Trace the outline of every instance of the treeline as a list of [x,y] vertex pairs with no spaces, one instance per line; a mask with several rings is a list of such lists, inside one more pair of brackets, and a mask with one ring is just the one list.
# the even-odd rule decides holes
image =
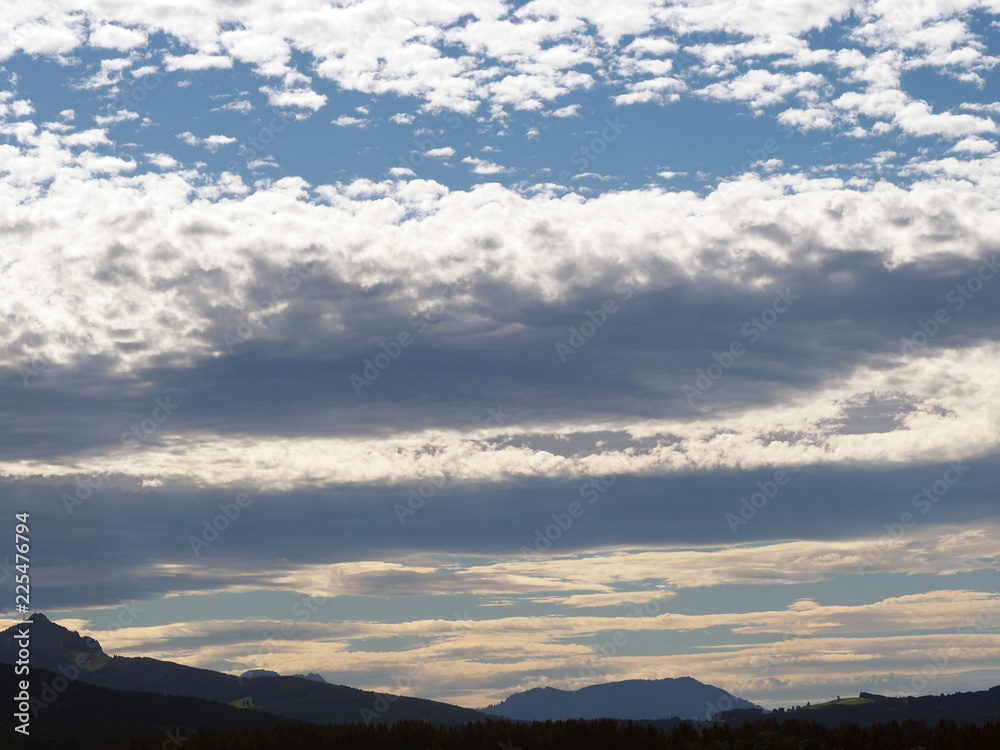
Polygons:
[[[764,719],[735,726],[720,724],[695,726],[685,723],[666,731],[644,723],[605,720],[520,723],[506,720],[495,720],[458,727],[441,727],[422,722],[402,721],[389,726],[353,724],[327,725],[292,725],[238,732],[204,732],[191,735],[179,746],[185,750],[312,750],[326,748],[369,750],[582,750],[589,748],[604,750],[865,750],[993,750],[1000,748],[1000,724],[961,725],[945,720],[931,727],[916,721],[868,726],[848,725],[830,728],[811,721]],[[164,745],[162,736],[145,740],[132,740],[127,746],[129,750],[160,750]]]

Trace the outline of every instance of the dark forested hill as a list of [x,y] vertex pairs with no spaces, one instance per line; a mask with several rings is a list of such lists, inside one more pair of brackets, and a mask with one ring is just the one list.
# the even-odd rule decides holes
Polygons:
[[[192,697],[222,703],[249,706],[296,720],[323,724],[356,721],[375,721],[389,723],[405,719],[455,725],[486,718],[480,712],[436,701],[385,694],[322,682],[306,677],[258,677],[244,680],[232,675],[151,658],[106,656],[97,641],[84,638],[36,613],[31,626],[31,664],[65,674],[72,673],[75,680],[116,690],[143,691],[165,695]],[[14,636],[18,628],[14,626],[0,633],[0,662],[15,663],[17,653]]]
[[484,709],[485,713],[513,719],[532,720],[592,719],[605,718],[630,720],[680,718],[705,718],[706,712],[717,713],[719,704],[727,708],[753,708],[754,704],[731,695],[720,688],[702,683],[690,677],[654,680],[630,680],[589,686],[573,692],[550,688],[537,688],[511,695],[506,700]]
[[[110,742],[131,737],[154,736],[162,744],[169,736],[187,736],[197,727],[227,731],[265,728],[292,722],[287,718],[259,711],[250,711],[191,697],[169,696],[146,692],[115,691],[76,680],[68,680],[60,674],[34,667],[30,672],[31,716],[29,725],[30,737],[34,741],[71,738],[81,743],[101,747]],[[17,693],[17,681],[25,678],[14,675],[14,665],[0,664],[0,694],[13,698]],[[12,747],[25,739],[14,731],[13,709],[0,716],[2,731],[1,747]]]
[[[789,719],[817,722],[825,726],[836,726],[847,723],[862,725],[913,720],[935,723],[944,720],[961,724],[968,723],[1000,722],[1000,685],[987,690],[946,695],[934,695],[903,698],[888,697],[865,693],[856,698],[792,709],[780,709],[768,715],[781,721]],[[730,720],[743,721],[748,717],[734,712],[720,715]]]

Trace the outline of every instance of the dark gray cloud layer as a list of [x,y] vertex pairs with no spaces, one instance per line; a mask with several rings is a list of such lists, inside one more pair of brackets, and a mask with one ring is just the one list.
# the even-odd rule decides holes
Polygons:
[[[121,445],[123,432],[150,415],[158,399],[172,398],[181,407],[155,434],[143,436],[143,443],[186,431],[279,437],[369,435],[437,428],[479,428],[492,410],[502,406],[524,425],[561,419],[637,417],[693,419],[715,411],[781,403],[796,394],[845,377],[858,365],[886,363],[942,309],[949,318],[921,350],[968,347],[995,340],[1000,297],[990,288],[965,301],[954,292],[982,263],[955,258],[888,269],[876,255],[844,252],[812,265],[792,268],[750,258],[748,278],[772,278],[762,291],[706,281],[688,282],[682,270],[662,266],[645,289],[610,275],[556,303],[546,303],[499,280],[474,279],[446,290],[426,289],[431,298],[402,298],[392,289],[359,290],[320,276],[310,277],[285,310],[252,329],[253,336],[228,346],[246,313],[214,314],[215,328],[201,335],[219,343],[220,355],[177,365],[152,366],[124,377],[107,358],[92,357],[45,368],[25,383],[16,371],[7,370],[0,392],[5,427],[0,448],[11,460],[81,455]],[[711,387],[686,399],[685,390],[735,343],[744,351]],[[352,384],[385,349],[399,354],[368,386]],[[761,314],[772,309],[779,294],[796,298],[791,305],[767,326]],[[588,313],[604,323],[589,337],[572,335],[589,323]],[[392,346],[400,333],[409,335],[407,347]],[[614,314],[600,312],[604,301],[614,300]],[[327,314],[335,308],[341,320],[331,327]],[[281,275],[271,268],[260,270],[262,279]]]
[[[775,470],[701,472],[649,478],[618,476],[596,498],[591,478],[562,481],[537,480],[479,485],[445,484],[401,523],[397,505],[405,507],[411,490],[420,487],[334,487],[321,491],[279,493],[246,491],[252,502],[208,545],[192,547],[191,537],[205,539],[205,526],[221,514],[220,503],[232,510],[238,492],[228,491],[175,492],[160,490],[130,492],[110,487],[99,490],[68,514],[60,497],[75,487],[20,481],[1,485],[3,520],[0,533],[12,532],[13,512],[32,508],[36,595],[48,608],[108,604],[131,598],[152,597],[173,590],[207,590],[239,582],[258,588],[272,588],[277,577],[302,565],[399,559],[438,554],[525,558],[522,547],[534,547],[542,534],[576,502],[585,510],[538,557],[583,553],[604,547],[712,546],[794,539],[878,538],[907,511],[917,518],[914,534],[932,526],[990,523],[1000,520],[994,497],[993,468],[996,455],[982,460],[962,462],[963,476],[924,512],[921,492],[942,478],[948,464],[860,470],[818,466],[788,472],[789,480],[757,511],[749,515],[741,503],[772,481]],[[198,572],[176,578],[149,571],[159,564],[195,564]],[[405,582],[385,581],[385,594],[405,594]],[[750,516],[734,529],[726,514]]]

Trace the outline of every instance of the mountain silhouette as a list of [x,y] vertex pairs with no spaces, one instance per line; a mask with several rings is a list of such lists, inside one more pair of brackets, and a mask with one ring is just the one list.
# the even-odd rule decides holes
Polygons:
[[[94,668],[110,661],[98,642],[94,639],[81,636],[78,632],[70,630],[51,621],[43,613],[35,613],[28,618],[32,623],[26,627],[30,628],[31,650],[31,667],[57,671],[61,667],[68,668],[70,664],[80,668]],[[10,635],[24,626],[16,625],[0,634],[0,662],[11,664],[16,663],[18,647]]]
[[[156,737],[158,747],[177,747],[163,740],[170,737],[182,738],[193,734],[196,729],[222,731],[256,730],[294,723],[290,719],[258,710],[251,711],[191,697],[167,696],[147,692],[119,691],[88,684],[80,680],[67,680],[66,676],[33,666],[30,675],[32,696],[30,730],[32,743],[72,740],[75,747],[104,747],[121,746],[123,738],[150,736]],[[19,747],[25,738],[15,732],[13,715],[0,716],[0,747]],[[16,695],[23,676],[17,676],[12,665],[0,663],[0,690],[6,695]]]
[[[780,708],[767,715],[779,721],[795,720],[816,722],[830,728],[845,724],[871,725],[878,723],[917,721],[933,724],[942,721],[970,723],[1000,722],[1000,685],[983,691],[909,697],[891,697],[863,692],[856,698],[840,699],[824,703],[787,709]],[[720,714],[718,718],[733,723],[755,719],[749,712],[734,711]]]
[[240,676],[241,679],[253,679],[261,677],[277,677],[281,675],[273,670],[261,669],[253,669],[243,672]]
[[[282,676],[277,672],[272,670],[262,669],[254,669],[243,672],[240,676],[240,679],[253,679],[263,677],[277,677]],[[329,684],[327,680],[317,673],[311,672],[307,674],[298,673],[293,676],[327,684]]]
[[294,676],[326,684],[329,684],[327,680],[317,673],[309,673],[304,675],[302,674],[298,674],[294,675]]
[[[48,670],[82,682],[114,690],[141,691],[163,695],[190,697],[259,710],[300,721],[322,724],[345,722],[380,722],[389,724],[403,720],[417,720],[446,725],[458,725],[487,718],[480,712],[436,701],[367,691],[317,680],[317,676],[271,676],[246,679],[218,672],[145,657],[107,656],[97,640],[83,637],[38,613],[31,617],[31,666]],[[15,664],[18,650],[14,637],[21,626],[15,625],[0,633],[0,663]]]
[[513,694],[503,701],[484,709],[484,713],[518,720],[539,720],[594,719],[649,720],[674,718],[704,718],[710,707],[722,705],[732,709],[755,708],[754,704],[731,695],[720,688],[702,683],[690,677],[653,680],[630,680],[589,686],[573,692],[548,687],[536,688]]

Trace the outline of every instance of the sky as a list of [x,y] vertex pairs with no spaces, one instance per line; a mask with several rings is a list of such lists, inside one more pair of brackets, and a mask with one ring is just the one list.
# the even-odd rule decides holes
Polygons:
[[[153,657],[238,674],[253,668],[322,675],[330,682],[484,707],[520,690],[690,675],[770,708],[860,693],[938,694],[1000,685],[1000,517],[996,468],[1000,450],[1000,159],[998,155],[1000,6],[997,0],[730,0],[664,3],[653,0],[197,1],[44,0],[6,9],[0,22],[0,487],[3,584],[13,589],[14,513],[30,512],[32,609],[100,641],[108,653]],[[17,621],[11,594],[1,625]]]

